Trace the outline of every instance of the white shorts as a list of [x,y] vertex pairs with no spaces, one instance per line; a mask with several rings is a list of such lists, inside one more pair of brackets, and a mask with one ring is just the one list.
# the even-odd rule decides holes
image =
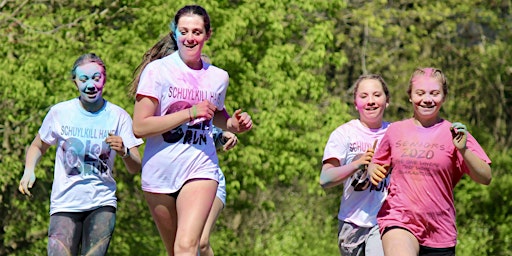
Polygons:
[[217,190],[216,195],[222,202],[225,206],[226,204],[226,183],[224,175],[221,169],[219,167],[219,182]]

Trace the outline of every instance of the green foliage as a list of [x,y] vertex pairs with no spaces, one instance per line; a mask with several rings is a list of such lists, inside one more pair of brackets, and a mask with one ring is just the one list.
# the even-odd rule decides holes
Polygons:
[[[322,190],[318,184],[323,149],[330,133],[338,126],[354,117],[351,92],[353,83],[361,73],[381,73],[389,84],[392,97],[385,119],[395,121],[411,115],[406,91],[410,74],[418,66],[438,66],[448,75],[449,95],[443,109],[446,119],[466,123],[475,137],[481,142],[493,161],[493,182],[487,187],[476,184],[466,177],[457,187],[455,194],[459,235],[458,255],[507,255],[512,254],[509,217],[512,178],[507,172],[512,164],[510,153],[512,125],[511,92],[512,60],[511,7],[509,1],[355,1],[295,0],[213,1],[199,0],[212,17],[213,36],[204,49],[214,64],[228,71],[231,78],[226,103],[230,113],[239,108],[250,112],[255,124],[253,130],[239,136],[240,142],[235,150],[220,154],[220,162],[227,179],[228,202],[211,240],[217,255],[336,255],[336,216],[341,188]],[[108,78],[104,97],[132,113],[134,100],[127,94],[133,71],[139,63],[144,52],[169,31],[168,25],[175,12],[190,1],[136,0],[83,1],[51,1],[5,1],[0,4],[0,30],[5,39],[0,50],[1,109],[5,112],[0,117],[1,148],[0,155],[0,217],[2,221],[0,255],[35,255],[45,252],[49,205],[55,149],[51,148],[38,164],[33,198],[27,198],[17,193],[17,185],[22,174],[25,150],[34,137],[50,105],[78,96],[75,87],[69,79],[71,66],[77,57],[86,52],[95,52],[106,62]],[[120,160],[115,163],[119,203],[116,228],[109,252],[113,255],[166,255],[140,190],[140,175],[129,175]]]

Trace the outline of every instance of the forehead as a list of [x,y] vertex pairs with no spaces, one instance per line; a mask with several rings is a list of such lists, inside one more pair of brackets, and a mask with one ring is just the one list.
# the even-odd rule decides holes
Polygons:
[[90,62],[90,63],[83,64],[77,67],[76,70],[76,74],[79,75],[92,75],[96,73],[104,73],[104,68],[100,65],[94,62]]
[[357,93],[366,92],[374,92],[376,91],[383,92],[383,87],[379,80],[373,79],[365,79],[360,82],[358,87],[357,89]]
[[441,83],[436,79],[435,78],[422,75],[423,76],[417,76],[413,79],[412,83],[412,87],[416,89],[435,90],[437,90],[441,89]]
[[181,28],[198,29],[196,28],[203,29],[204,27],[204,20],[202,16],[195,14],[185,14],[179,18],[177,26],[179,27],[177,28]]

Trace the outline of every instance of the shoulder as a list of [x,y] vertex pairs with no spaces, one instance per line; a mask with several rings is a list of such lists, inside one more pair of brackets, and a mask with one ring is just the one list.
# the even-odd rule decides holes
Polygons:
[[211,64],[207,64],[205,67],[206,71],[217,76],[224,78],[229,78],[229,76],[228,72],[223,69],[220,68]]
[[65,101],[59,102],[51,106],[50,107],[50,111],[55,111],[64,110],[69,111],[71,107],[73,107],[80,103],[78,98],[79,97],[71,99]]
[[412,119],[403,119],[405,120],[396,121],[388,124],[388,130],[401,129],[408,126],[412,126],[415,124],[412,121]]
[[119,106],[107,100],[106,101],[106,107],[108,110],[108,111],[121,115],[129,115],[126,110]]
[[356,119],[354,119],[342,124],[336,128],[332,131],[331,136],[347,136],[348,133],[353,133],[356,128],[358,131],[358,128],[360,124],[357,123],[360,122]]

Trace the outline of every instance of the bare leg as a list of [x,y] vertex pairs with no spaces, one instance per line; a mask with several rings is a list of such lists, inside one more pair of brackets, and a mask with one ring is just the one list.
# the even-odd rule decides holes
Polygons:
[[407,230],[400,228],[394,228],[384,233],[382,240],[384,251],[385,256],[417,256],[419,252],[419,244],[417,240],[414,235]]
[[176,256],[197,256],[198,252],[200,237],[211,209],[215,196],[218,184],[216,180],[209,180],[199,179],[187,182],[182,188],[178,196],[176,203],[176,208],[178,220],[175,243],[174,248]]
[[144,192],[144,195],[147,202],[154,221],[160,234],[162,240],[166,248],[167,252],[169,256],[174,256],[174,244],[176,236],[177,224],[176,202],[175,198],[169,195],[165,194],[159,194]]
[[203,256],[214,256],[214,253],[212,248],[211,248],[209,239],[213,228],[218,217],[224,206],[221,200],[217,197],[215,197],[215,199],[211,209],[206,223],[200,238],[200,255]]

